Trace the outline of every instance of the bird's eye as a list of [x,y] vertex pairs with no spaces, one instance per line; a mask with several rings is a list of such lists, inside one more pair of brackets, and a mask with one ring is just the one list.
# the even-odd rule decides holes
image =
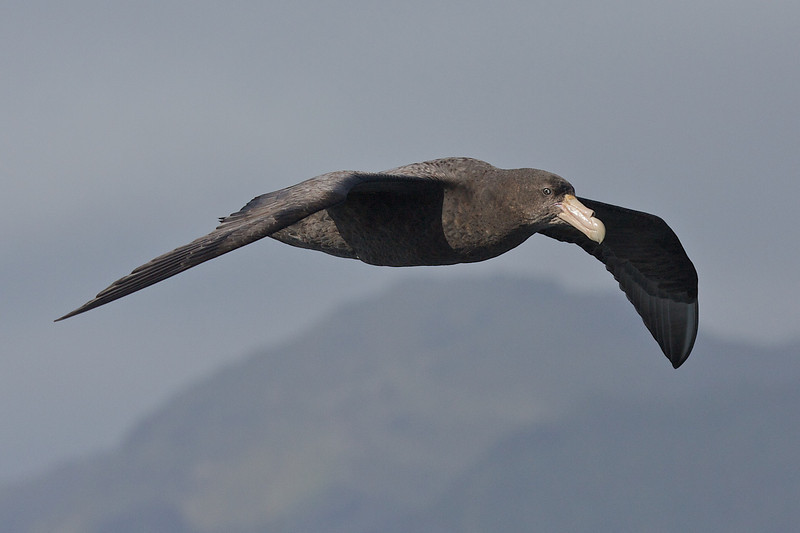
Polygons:
[[551,189],[547,187],[546,187],[542,189],[542,193],[546,196],[551,194]]

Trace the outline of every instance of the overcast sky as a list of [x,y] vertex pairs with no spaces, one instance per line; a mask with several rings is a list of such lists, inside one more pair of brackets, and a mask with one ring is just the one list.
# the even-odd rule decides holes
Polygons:
[[701,333],[760,343],[800,339],[797,308],[800,294],[797,198],[800,191],[800,5],[796,1],[500,2],[312,2],[4,2],[0,12],[0,209],[2,240],[0,319],[0,482],[31,474],[63,458],[113,444],[130,424],[179,388],[223,364],[287,337],[344,301],[360,298],[409,276],[469,276],[511,273],[555,280],[571,290],[619,290],[600,264],[577,248],[536,237],[501,258],[477,265],[410,269],[377,268],[264,240],[107,306],[58,324],[51,323],[139,264],[211,230],[218,217],[237,210],[252,197],[328,171],[346,169],[377,171],[416,161],[458,155],[481,158],[501,167],[536,167],[556,172],[571,181],[580,195],[661,215],[676,230],[700,274]]

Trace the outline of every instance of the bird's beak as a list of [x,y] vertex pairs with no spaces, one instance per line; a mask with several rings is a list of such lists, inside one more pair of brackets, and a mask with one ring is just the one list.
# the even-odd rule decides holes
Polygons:
[[584,205],[573,195],[567,193],[560,205],[561,211],[557,216],[580,231],[593,241],[600,243],[603,241],[606,231],[603,222],[593,216],[594,211]]

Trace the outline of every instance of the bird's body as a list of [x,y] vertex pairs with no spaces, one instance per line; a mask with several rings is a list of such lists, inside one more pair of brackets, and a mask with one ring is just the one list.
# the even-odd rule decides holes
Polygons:
[[482,161],[468,158],[448,158],[408,165],[377,174],[348,171],[332,172],[255,198],[239,211],[225,218],[213,232],[142,265],[60,320],[115,300],[227,252],[267,236],[285,243],[382,266],[444,265],[487,260],[512,249],[537,232],[564,241],[576,243],[607,265],[676,369],[689,356],[697,331],[697,274],[676,236],[659,217],[576,197],[572,186],[559,176],[538,169],[500,169]]
[[[368,181],[372,176],[364,175],[364,182],[350,190],[346,201],[315,213],[269,236],[285,243],[321,251],[342,257],[355,258],[374,265],[395,266],[444,265],[485,260],[501,254],[518,245],[534,233],[520,208],[516,176],[474,159],[450,158],[400,167],[375,176],[376,182]],[[391,185],[389,176],[415,177],[417,181]],[[346,179],[353,172],[328,174],[335,179]],[[542,172],[544,176],[562,186],[569,186],[562,180]],[[480,210],[473,208],[477,200]]]

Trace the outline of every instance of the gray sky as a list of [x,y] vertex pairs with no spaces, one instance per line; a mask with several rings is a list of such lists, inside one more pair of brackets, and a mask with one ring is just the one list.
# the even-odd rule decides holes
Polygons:
[[577,248],[537,237],[501,258],[477,265],[403,270],[371,267],[265,240],[90,313],[54,325],[51,320],[76,307],[139,264],[211,230],[219,217],[237,210],[252,197],[334,169],[381,170],[416,161],[454,155],[478,157],[503,168],[529,166],[555,171],[571,181],[580,195],[661,215],[676,231],[699,270],[702,332],[764,344],[800,339],[796,306],[800,298],[797,198],[800,167],[800,4],[794,1],[520,2],[426,2],[387,6],[374,2],[153,3],[5,2],[0,10],[0,165],[3,256],[0,262],[0,362],[0,481],[27,475],[63,458],[112,444],[131,423],[180,387],[231,360],[296,332],[330,309],[411,276],[469,276],[508,272],[554,279],[571,289],[618,290],[600,264]]

